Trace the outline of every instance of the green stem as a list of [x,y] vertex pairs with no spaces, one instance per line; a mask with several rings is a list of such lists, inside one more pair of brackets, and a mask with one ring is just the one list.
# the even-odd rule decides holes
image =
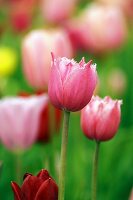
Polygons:
[[94,155],[93,165],[92,178],[92,196],[91,200],[96,200],[97,198],[97,181],[98,167],[99,152],[100,144],[100,142],[98,141],[96,141],[96,145]]
[[64,200],[65,186],[65,179],[66,163],[67,150],[68,136],[69,120],[70,116],[70,112],[64,111],[63,129],[62,133],[62,137],[61,152],[60,165],[59,180],[59,193],[58,200]]
[[19,185],[21,182],[21,177],[22,179],[21,174],[22,176],[21,171],[22,170],[21,166],[22,168],[21,163],[21,152],[17,152],[15,153],[16,163],[16,173],[15,171],[16,175],[16,181]]

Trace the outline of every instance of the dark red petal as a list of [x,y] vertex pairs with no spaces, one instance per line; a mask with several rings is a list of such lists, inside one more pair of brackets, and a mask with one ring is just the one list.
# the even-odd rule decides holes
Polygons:
[[47,170],[43,169],[37,174],[37,178],[38,177],[44,181],[50,178],[50,176]]
[[58,198],[58,187],[56,183],[50,178],[44,182],[39,189],[36,195],[35,200],[44,200],[42,199],[49,200],[57,200]]
[[43,111],[42,111],[40,116],[39,125],[37,137],[37,141],[41,142],[45,142],[49,141],[50,137],[50,132],[49,125],[50,127],[49,120],[49,114],[48,105],[46,106],[44,106]]
[[56,120],[55,118],[56,124],[55,123],[56,128],[56,131],[59,131],[61,123],[62,118],[62,114],[61,110],[55,108],[55,116]]
[[38,190],[43,182],[44,182],[43,179],[41,179],[35,176],[29,175],[24,179],[24,181],[22,185],[21,190],[24,196],[24,200],[34,200],[35,197]]
[[23,177],[23,181],[27,176],[32,176],[32,174],[30,173],[25,173]]
[[14,194],[14,200],[24,200],[21,189],[20,188],[15,182],[11,182],[11,186]]

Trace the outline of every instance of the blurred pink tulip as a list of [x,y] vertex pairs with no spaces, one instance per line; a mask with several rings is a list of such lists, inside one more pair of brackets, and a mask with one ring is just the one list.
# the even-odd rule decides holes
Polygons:
[[105,97],[104,99],[99,98],[101,97],[95,96],[97,97],[93,97],[89,104],[81,111],[81,126],[84,133],[88,138],[94,140],[99,141],[103,141],[110,140],[116,133],[117,132],[120,121],[121,112],[120,107],[120,106],[122,102],[121,100],[113,100],[109,97]]
[[66,56],[71,58],[73,54],[73,52],[71,44],[68,37],[64,31],[62,30],[47,31],[45,30],[36,30],[38,31],[33,31],[27,35],[23,41],[22,48],[22,54],[23,64],[24,74],[29,84],[34,87],[41,89],[42,88],[47,87],[48,84],[51,65],[51,52],[54,51],[55,55],[58,56]]
[[17,97],[3,98],[5,99],[0,100],[0,136],[1,140],[6,147],[13,150],[22,149],[28,148],[31,145],[35,142],[37,136],[40,117],[40,115],[45,105],[47,106],[48,99],[48,95],[42,95],[38,96],[30,96],[29,98]]
[[129,200],[133,200],[133,190],[132,188],[131,193],[129,199]]
[[78,46],[90,51],[90,52],[95,53],[101,53],[120,47],[121,43],[122,45],[125,40],[126,36],[126,25],[124,16],[123,16],[121,11],[117,8],[108,6],[104,6],[96,4],[93,4],[87,8],[81,13],[79,17],[67,23],[66,28],[67,29],[70,36],[71,40],[78,44],[75,45]]
[[65,58],[66,57],[60,58],[60,57],[56,59],[53,57],[53,61],[51,71],[48,90],[48,93],[51,101],[54,106],[60,109],[70,111],[78,111],[82,109],[90,100],[93,94],[93,92],[95,88],[97,80],[96,67],[93,65],[91,65],[91,61],[87,63],[86,64],[83,58],[79,63],[76,63],[72,58],[72,60]]
[[59,23],[66,19],[71,15],[75,8],[78,0],[42,0],[41,3],[42,15],[43,13],[44,19],[45,19],[49,22],[54,23]]
[[124,13],[128,16],[132,16],[133,18],[133,0],[97,0],[97,1],[106,5],[117,6],[121,9],[122,9]]

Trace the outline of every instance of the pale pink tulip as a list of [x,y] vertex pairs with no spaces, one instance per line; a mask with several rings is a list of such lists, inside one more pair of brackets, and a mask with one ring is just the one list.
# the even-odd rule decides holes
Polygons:
[[81,13],[79,17],[72,20],[67,23],[66,28],[67,29],[71,39],[76,45],[74,46],[78,46],[90,51],[90,52],[95,53],[103,53],[113,49],[115,49],[121,46],[125,40],[127,31],[126,26],[125,19],[120,9],[119,9],[115,7],[105,6],[97,4],[93,4],[88,7]]
[[60,57],[56,59],[53,56],[53,61],[51,71],[49,84],[48,91],[49,96],[51,101],[54,106],[60,109],[70,111],[78,111],[82,109],[90,100],[93,94],[96,84],[97,81],[96,66],[91,64],[91,61],[87,63],[86,64],[83,58],[79,63],[78,63],[72,59],[72,60],[68,59],[64,57],[60,58]]
[[131,193],[129,199],[129,200],[133,200],[133,190],[132,188]]
[[49,79],[50,70],[51,64],[51,52],[54,51],[56,56],[67,56],[71,58],[73,54],[73,52],[71,44],[69,39],[65,32],[62,30],[55,30],[51,31],[41,30],[35,30],[37,31],[33,31],[27,35],[23,41],[22,48],[23,69],[25,77],[30,85],[37,88],[41,89],[42,88],[47,87]]
[[92,99],[90,102],[81,112],[81,126],[84,133],[88,138],[94,140],[99,141],[103,141],[110,140],[115,135],[117,131],[119,126],[121,113],[120,106],[122,102],[121,100],[113,100],[109,97],[105,97],[104,100],[97,96],[95,98],[94,95]]
[[41,6],[42,14],[47,21],[53,23],[59,23],[68,18],[73,13],[76,6],[78,0],[42,0],[41,2]]
[[31,145],[35,142],[37,136],[40,117],[45,104],[47,106],[48,101],[48,97],[45,93],[45,95],[35,96],[31,96],[27,98],[21,97],[11,97],[0,100],[0,136],[1,140],[6,147],[13,150],[22,149],[28,148]]
[[133,18],[133,0],[97,0],[97,1],[106,5],[116,6],[120,8],[120,10],[121,8],[123,12],[128,16],[132,16]]

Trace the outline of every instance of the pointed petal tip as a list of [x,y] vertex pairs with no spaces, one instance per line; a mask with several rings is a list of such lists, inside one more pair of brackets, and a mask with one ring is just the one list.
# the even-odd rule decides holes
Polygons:
[[48,171],[45,169],[41,169],[39,173],[38,172],[37,177],[46,177],[46,179],[50,176]]
[[23,177],[23,181],[24,180],[29,176],[33,176],[32,175],[31,173],[25,173]]
[[53,52],[51,52],[52,61],[54,62],[55,57]]
[[11,182],[11,186],[14,188],[17,184],[16,182],[12,181]]
[[94,62],[91,60],[85,65],[88,67],[96,69],[94,68],[96,68],[94,63],[93,65],[92,63]]
[[95,62],[94,64],[90,64],[91,69],[95,70],[96,71],[97,64]]
[[120,106],[123,104],[123,100],[116,100],[116,104]]
[[81,60],[79,63],[80,66],[84,66],[85,62],[85,58],[83,56]]
[[23,194],[20,187],[19,186],[16,182],[11,181],[11,186],[14,194],[14,198],[15,200],[19,200],[23,199]]

